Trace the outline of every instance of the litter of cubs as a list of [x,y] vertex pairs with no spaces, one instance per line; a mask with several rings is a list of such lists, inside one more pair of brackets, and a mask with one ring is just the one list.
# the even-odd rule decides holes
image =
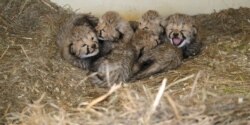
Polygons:
[[250,124],[250,97],[249,93],[250,89],[250,24],[250,8],[227,9],[209,14],[189,15],[183,14],[161,15],[155,10],[145,11],[138,20],[126,20],[123,15],[115,11],[106,11],[99,17],[89,13],[77,13],[66,7],[61,7],[47,0],[0,0],[0,119],[0,124],[15,125],[19,124],[26,125],[54,125],[58,124],[67,125],[108,125],[112,124],[127,125],[169,125],[227,125]]

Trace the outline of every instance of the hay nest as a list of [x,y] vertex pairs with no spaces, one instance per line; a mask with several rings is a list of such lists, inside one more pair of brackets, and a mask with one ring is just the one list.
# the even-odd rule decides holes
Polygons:
[[[220,125],[229,124],[250,124],[250,103],[249,98],[250,84],[250,35],[250,12],[250,8],[229,9],[207,15],[197,15],[193,17],[197,20],[202,41],[204,45],[202,53],[197,57],[185,60],[182,66],[175,70],[158,74],[147,79],[145,79],[123,86],[115,86],[110,90],[91,86],[85,82],[86,76],[84,71],[74,67],[62,60],[58,53],[55,43],[56,34],[60,25],[74,12],[69,9],[60,7],[46,0],[27,0],[23,1],[11,0],[1,0],[0,3],[0,66],[0,124],[21,124],[25,125],[46,124],[50,125],[59,124],[65,124],[69,125],[82,124],[86,125],[101,124],[105,125],[112,124],[146,124],[155,125],[178,124],[211,125],[216,124]],[[163,78],[167,78],[167,82],[162,82]]]

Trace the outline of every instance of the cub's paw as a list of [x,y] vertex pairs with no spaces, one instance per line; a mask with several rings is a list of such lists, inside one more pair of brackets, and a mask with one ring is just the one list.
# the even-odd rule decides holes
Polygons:
[[202,43],[198,42],[193,42],[195,43],[190,44],[183,48],[183,54],[184,58],[192,57],[198,55],[200,52],[202,47]]
[[87,80],[89,83],[95,86],[102,87],[108,87],[108,85],[106,83],[106,78],[104,77],[107,77],[103,74],[96,72],[95,73],[91,73],[91,74],[86,77],[88,77]]

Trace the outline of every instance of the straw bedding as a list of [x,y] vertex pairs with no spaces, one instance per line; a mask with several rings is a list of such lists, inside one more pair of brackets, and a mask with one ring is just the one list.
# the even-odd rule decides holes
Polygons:
[[[80,124],[89,125],[100,124],[105,125],[111,124],[128,125],[126,124],[164,125],[168,124],[172,125],[179,124],[188,125],[192,124],[197,125],[212,125],[216,124],[220,125],[229,124],[233,125],[244,124],[250,124],[250,103],[249,99],[250,83],[250,8],[229,9],[204,15],[196,15],[193,17],[197,20],[202,41],[204,45],[201,54],[196,57],[184,60],[182,65],[177,69],[155,75],[149,78],[138,81],[121,86],[116,86],[111,89],[95,87],[85,82],[86,76],[86,72],[71,65],[61,59],[55,44],[58,27],[74,12],[69,9],[60,7],[46,0],[1,0],[0,5],[0,106],[0,124],[20,124],[27,125],[44,124],[53,125],[58,124],[73,125]],[[162,86],[164,77],[167,79],[166,87]],[[160,89],[166,89],[161,92]],[[156,100],[157,96],[160,100]]]

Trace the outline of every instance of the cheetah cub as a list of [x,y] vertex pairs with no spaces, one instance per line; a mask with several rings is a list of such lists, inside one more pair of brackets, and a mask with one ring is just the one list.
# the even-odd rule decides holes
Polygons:
[[125,82],[129,81],[129,80],[132,76],[133,72],[132,68],[138,56],[136,49],[132,44],[130,44],[132,36],[133,36],[134,32],[130,25],[128,21],[124,20],[117,12],[111,11],[107,11],[101,18],[96,28],[98,32],[98,38],[104,42],[112,46],[111,51],[110,53],[102,57],[97,59],[93,64],[92,72],[96,72],[97,75],[89,77],[89,81],[94,84],[105,87],[107,87],[116,83]]
[[101,40],[107,41],[118,42],[118,41],[126,43],[130,41],[134,32],[129,23],[129,22],[122,18],[117,12],[113,11],[109,11],[102,15],[96,28],[96,29],[98,33],[98,38]]
[[95,17],[89,14],[77,14],[79,15],[74,15],[61,27],[59,32],[57,35],[57,41],[56,41],[59,48],[60,53],[63,58],[71,64],[83,69],[89,69],[90,65],[93,60],[99,53],[100,52],[98,40],[94,29],[98,22],[98,18]]
[[[150,77],[150,76],[160,72],[167,71],[172,69],[176,69],[177,67],[181,65],[182,61],[182,51],[179,49],[173,46],[172,44],[168,43],[165,42],[155,48],[148,51],[146,51],[142,54],[144,55],[140,57],[137,63],[134,67],[136,74],[133,79],[134,80],[140,79],[143,78]],[[141,70],[138,70],[139,69]]]
[[[160,42],[159,37],[154,31],[157,31],[158,34],[163,33],[156,30],[152,31],[147,29],[141,29],[137,30],[133,36],[133,30],[128,22],[124,20],[115,12],[110,11],[104,14],[100,20],[98,25],[96,29],[97,29],[99,38],[108,42],[114,42],[120,44],[114,48],[109,55],[103,57],[99,59],[95,62],[93,67],[97,67],[97,69],[92,69],[98,73],[95,77],[91,78],[92,83],[100,85],[111,85],[115,83],[124,82],[128,82],[135,73],[139,72],[141,66],[137,62],[140,55],[143,51],[147,51],[157,46]],[[153,23],[148,23],[148,25],[152,25],[154,22],[152,18],[151,22]],[[157,20],[155,23],[159,23]],[[161,24],[155,24],[156,26]],[[163,30],[162,26],[160,30]],[[147,13],[152,13],[151,11]],[[158,18],[155,19],[158,20]]]
[[148,30],[153,32],[155,35],[159,35],[163,34],[164,30],[164,26],[166,25],[164,21],[157,11],[153,10],[148,10],[147,12],[143,14],[139,22],[138,30],[139,29],[144,30]]
[[171,15],[166,19],[167,23],[166,29],[166,34],[171,43],[172,44],[177,47],[182,49],[183,51],[183,55],[186,59],[188,57],[197,55],[200,51],[201,47],[201,43],[198,39],[198,35],[196,26],[194,25],[196,24],[194,19],[190,16],[183,14],[173,14],[175,15]]
[[138,29],[140,30],[137,30],[132,38],[132,39],[130,43],[136,48],[137,52],[138,54],[139,52],[139,55],[143,53],[144,51],[148,51],[154,48],[158,45],[162,43],[161,42],[159,38],[159,36],[155,35],[152,31],[142,30]]
[[157,11],[151,10],[150,10],[143,14],[141,18],[137,29],[135,33],[132,38],[131,43],[132,44],[136,47],[136,49],[140,54],[138,55],[140,55],[144,52],[142,51],[147,51],[154,48],[158,45],[161,44],[162,39],[161,41],[160,37],[162,34],[164,29],[163,28],[160,23],[162,22],[161,19],[161,18]]
[[[141,21],[140,19],[140,24],[139,29],[137,32],[141,30],[146,31],[154,33],[149,35],[151,36],[145,37],[144,38],[144,39],[140,38],[138,38],[142,40],[137,40],[133,42],[138,47],[139,46],[145,45],[145,46],[150,49],[143,49],[141,50],[139,55],[140,55],[138,60],[134,67],[136,73],[133,79],[140,79],[146,77],[148,77],[159,72],[166,71],[177,68],[181,63],[182,58],[181,51],[177,48],[170,44],[167,44],[163,38],[164,36],[164,29],[162,23],[161,18],[157,12],[152,10],[149,10],[143,15]],[[153,44],[156,43],[149,39],[150,37],[153,38],[157,38],[158,40],[157,44]]]
[[134,73],[133,67],[134,69],[134,64],[138,57],[135,47],[130,44],[124,44],[121,46],[119,46],[112,50],[111,53],[98,59],[93,65],[94,69],[92,69],[93,72],[94,70],[97,74],[89,79],[91,83],[102,87],[108,87],[114,84],[118,84],[121,82],[128,82],[131,78]]
[[158,12],[154,10],[148,10],[147,12],[143,14],[139,22],[138,28],[135,33],[132,40],[133,41],[135,41],[131,43],[135,45],[134,46],[141,51],[142,51],[142,48],[144,51],[148,51],[148,50],[153,48],[160,44],[161,44],[161,35],[163,34],[164,30],[163,26],[160,24],[163,22]]

